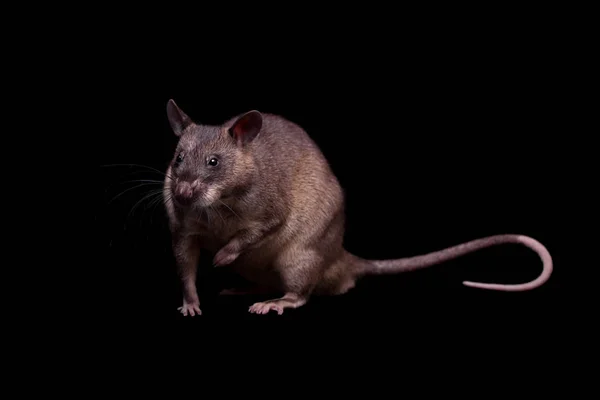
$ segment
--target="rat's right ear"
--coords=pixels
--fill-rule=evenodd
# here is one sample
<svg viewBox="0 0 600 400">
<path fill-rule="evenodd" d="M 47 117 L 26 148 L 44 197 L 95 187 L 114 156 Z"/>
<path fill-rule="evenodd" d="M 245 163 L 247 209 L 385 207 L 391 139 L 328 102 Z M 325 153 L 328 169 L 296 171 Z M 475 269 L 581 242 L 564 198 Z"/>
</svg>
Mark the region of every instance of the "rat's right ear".
<svg viewBox="0 0 600 400">
<path fill-rule="evenodd" d="M 260 112 L 255 109 L 244 114 L 237 119 L 229 130 L 230 135 L 240 144 L 246 144 L 254 140 L 262 128 L 263 122 L 263 118 Z"/>
<path fill-rule="evenodd" d="M 169 122 L 173 131 L 175 135 L 179 137 L 183 132 L 183 130 L 193 123 L 192 122 L 191 118 L 187 115 L 178 107 L 173 99 L 170 99 L 167 104 L 167 114 Z"/>
</svg>

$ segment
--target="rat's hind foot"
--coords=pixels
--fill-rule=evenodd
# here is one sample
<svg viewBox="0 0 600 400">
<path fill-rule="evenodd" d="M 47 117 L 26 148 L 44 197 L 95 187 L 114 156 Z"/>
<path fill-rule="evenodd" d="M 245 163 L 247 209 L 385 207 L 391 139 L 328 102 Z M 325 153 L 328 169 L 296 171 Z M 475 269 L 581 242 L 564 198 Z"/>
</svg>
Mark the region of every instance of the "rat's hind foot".
<svg viewBox="0 0 600 400">
<path fill-rule="evenodd" d="M 183 306 L 179 307 L 178 306 L 178 310 L 185 316 L 189 316 L 202 315 L 201 309 L 200 308 L 199 303 L 187 303 L 185 300 Z"/>
<path fill-rule="evenodd" d="M 254 304 L 249 308 L 249 312 L 257 314 L 267 314 L 269 311 L 274 310 L 280 315 L 283 313 L 283 307 L 277 303 L 277 300 L 270 300 L 272 301 L 260 302 Z"/>
<path fill-rule="evenodd" d="M 284 309 L 289 308 L 298 308 L 306 303 L 306 299 L 298 295 L 289 293 L 282 297 L 282 298 L 270 300 L 262 302 L 258 302 L 252 305 L 249 309 L 249 313 L 262 314 L 266 314 L 272 310 L 276 311 L 279 315 L 283 314 Z"/>
</svg>

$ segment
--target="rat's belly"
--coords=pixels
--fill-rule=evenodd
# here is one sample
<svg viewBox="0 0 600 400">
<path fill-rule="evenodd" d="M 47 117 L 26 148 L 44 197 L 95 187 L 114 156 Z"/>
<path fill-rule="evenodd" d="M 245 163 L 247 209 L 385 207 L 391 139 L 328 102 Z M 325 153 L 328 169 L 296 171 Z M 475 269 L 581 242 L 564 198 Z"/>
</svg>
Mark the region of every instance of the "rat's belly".
<svg viewBox="0 0 600 400">
<path fill-rule="evenodd" d="M 286 242 L 284 237 L 280 235 L 274 235 L 270 237 L 262 240 L 256 247 L 242 251 L 236 260 L 229 265 L 224 267 L 232 270 L 244 278 L 259 285 L 274 288 L 279 288 L 281 280 L 277 271 L 274 267 L 274 262 L 279 255 Z M 240 227 L 227 227 L 213 226 L 209 229 L 203 226 L 198 226 L 199 240 L 203 249 L 208 251 L 214 255 L 225 246 Z"/>
<path fill-rule="evenodd" d="M 274 268 L 273 263 L 277 254 L 267 248 L 257 248 L 240 255 L 231 265 L 233 271 L 249 281 L 262 286 L 276 289 L 280 287 L 280 278 L 276 269 Z"/>
</svg>

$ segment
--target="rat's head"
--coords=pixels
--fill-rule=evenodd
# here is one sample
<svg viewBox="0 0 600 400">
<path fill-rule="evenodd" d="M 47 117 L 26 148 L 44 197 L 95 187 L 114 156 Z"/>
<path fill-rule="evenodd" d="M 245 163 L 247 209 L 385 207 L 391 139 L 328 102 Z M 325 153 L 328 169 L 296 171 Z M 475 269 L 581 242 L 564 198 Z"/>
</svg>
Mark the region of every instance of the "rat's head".
<svg viewBox="0 0 600 400">
<path fill-rule="evenodd" d="M 262 115 L 257 111 L 250 111 L 221 126 L 213 126 L 197 124 L 177 106 L 173 100 L 169 100 L 167 107 L 167 114 L 172 130 L 179 139 L 170 167 L 169 189 L 176 204 L 181 207 L 208 207 L 222 199 L 231 196 L 250 182 L 253 172 L 253 160 L 249 147 L 262 128 Z"/>
</svg>

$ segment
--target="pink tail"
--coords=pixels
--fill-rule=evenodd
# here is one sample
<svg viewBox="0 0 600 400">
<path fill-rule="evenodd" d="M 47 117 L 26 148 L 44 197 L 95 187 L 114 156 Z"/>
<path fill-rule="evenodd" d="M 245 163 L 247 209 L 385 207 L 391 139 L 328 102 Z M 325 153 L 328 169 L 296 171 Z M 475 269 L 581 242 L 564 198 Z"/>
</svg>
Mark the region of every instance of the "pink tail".
<svg viewBox="0 0 600 400">
<path fill-rule="evenodd" d="M 439 264 L 472 252 L 492 246 L 508 243 L 516 243 L 525 245 L 537 253 L 543 262 L 543 270 L 537 278 L 529 282 L 520 284 L 499 284 L 464 281 L 463 284 L 470 287 L 484 289 L 502 291 L 525 291 L 537 288 L 544 284 L 552 274 L 553 268 L 553 261 L 547 249 L 538 241 L 528 236 L 511 234 L 497 235 L 474 240 L 438 251 L 418 256 L 398 259 L 384 260 L 362 260 L 358 269 L 359 275 L 372 274 L 395 274 L 423 268 Z"/>
</svg>

